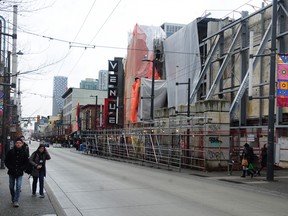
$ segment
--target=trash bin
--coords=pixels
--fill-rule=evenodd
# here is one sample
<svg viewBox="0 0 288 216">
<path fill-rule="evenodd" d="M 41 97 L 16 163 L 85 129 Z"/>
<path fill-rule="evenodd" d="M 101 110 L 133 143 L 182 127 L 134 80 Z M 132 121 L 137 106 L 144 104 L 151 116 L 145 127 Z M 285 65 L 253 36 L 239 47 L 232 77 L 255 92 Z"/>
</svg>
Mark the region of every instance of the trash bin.
<svg viewBox="0 0 288 216">
<path fill-rule="evenodd" d="M 86 144 L 80 144 L 80 151 L 85 151 L 86 147 Z"/>
</svg>

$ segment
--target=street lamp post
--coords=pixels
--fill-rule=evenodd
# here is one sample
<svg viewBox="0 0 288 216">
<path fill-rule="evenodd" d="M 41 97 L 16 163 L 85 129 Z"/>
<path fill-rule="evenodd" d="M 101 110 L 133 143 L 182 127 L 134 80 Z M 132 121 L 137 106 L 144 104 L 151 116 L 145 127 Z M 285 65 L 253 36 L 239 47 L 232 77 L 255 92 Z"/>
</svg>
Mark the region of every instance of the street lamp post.
<svg viewBox="0 0 288 216">
<path fill-rule="evenodd" d="M 153 60 L 151 60 L 147 59 L 147 56 L 145 55 L 143 60 L 141 61 L 151 62 L 152 64 L 152 72 L 151 93 L 150 100 L 151 98 L 150 109 L 150 120 L 153 121 L 154 119 L 154 105 L 155 89 L 155 64 L 157 60 L 158 62 L 158 58 L 160 54 L 158 53 L 157 53 Z"/>
<path fill-rule="evenodd" d="M 190 127 L 189 129 L 190 125 L 190 96 L 191 88 L 190 86 L 191 80 L 192 79 L 188 78 L 188 82 L 184 82 L 182 83 L 176 81 L 176 87 L 180 85 L 187 85 L 187 126 L 188 124 L 187 133 L 187 143 L 186 147 L 187 151 L 186 156 L 189 157 L 190 155 L 189 148 L 190 150 Z M 177 111 L 176 111 L 176 113 L 181 113 Z M 177 108 L 178 104 L 176 104 L 176 106 Z M 178 97 L 178 96 L 179 95 L 175 96 Z M 175 102 L 177 103 L 177 101 Z"/>
<path fill-rule="evenodd" d="M 97 112 L 98 100 L 98 96 L 97 95 L 95 96 L 91 95 L 90 97 L 95 97 L 95 130 L 97 130 Z"/>
<path fill-rule="evenodd" d="M 154 99 L 155 89 L 154 91 L 155 87 L 155 59 L 156 61 L 155 57 L 152 61 L 152 81 L 151 86 L 152 84 L 151 89 L 151 100 L 150 115 L 151 121 L 155 120 L 154 119 Z"/>
</svg>

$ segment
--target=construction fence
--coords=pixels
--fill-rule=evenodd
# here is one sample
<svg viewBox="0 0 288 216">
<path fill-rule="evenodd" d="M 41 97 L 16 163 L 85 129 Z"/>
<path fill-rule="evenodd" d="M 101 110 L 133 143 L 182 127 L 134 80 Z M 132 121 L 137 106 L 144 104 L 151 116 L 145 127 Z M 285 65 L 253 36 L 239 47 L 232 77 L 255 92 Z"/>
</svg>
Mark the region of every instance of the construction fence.
<svg viewBox="0 0 288 216">
<path fill-rule="evenodd" d="M 85 144 L 85 149 L 81 149 L 85 153 L 103 157 L 114 158 L 129 160 L 139 163 L 165 167 L 172 169 L 191 168 L 204 170 L 219 169 L 227 169 L 229 162 L 231 162 L 230 152 L 236 152 L 230 149 L 230 130 L 221 131 L 216 128 L 209 129 L 205 124 L 195 124 L 195 118 L 190 118 L 184 117 L 181 119 L 173 120 L 169 119 L 169 122 L 146 122 L 121 129 L 107 129 L 95 131 L 81 131 L 81 137 Z M 240 152 L 238 148 L 237 155 Z"/>
<path fill-rule="evenodd" d="M 128 127 L 124 129 L 104 129 L 96 131 L 81 131 L 81 136 L 83 141 L 84 147 L 80 150 L 84 153 L 106 158 L 122 160 L 128 160 L 139 164 L 180 170 L 184 168 L 196 169 L 208 171 L 217 170 L 226 170 L 230 172 L 233 170 L 241 170 L 241 162 L 240 158 L 244 143 L 248 143 L 254 148 L 254 152 L 259 159 L 256 164 L 260 162 L 260 156 L 261 148 L 267 141 L 267 131 L 262 129 L 253 130 L 243 129 L 217 130 L 217 126 L 207 126 L 207 124 L 195 124 L 192 119 L 183 118 L 172 124 L 162 123 L 144 123 Z M 276 159 L 275 163 L 279 163 L 279 156 L 284 154 L 285 148 L 279 148 L 279 152 L 276 147 Z M 283 141 L 283 130 L 278 130 L 276 134 L 275 142 Z"/>
</svg>

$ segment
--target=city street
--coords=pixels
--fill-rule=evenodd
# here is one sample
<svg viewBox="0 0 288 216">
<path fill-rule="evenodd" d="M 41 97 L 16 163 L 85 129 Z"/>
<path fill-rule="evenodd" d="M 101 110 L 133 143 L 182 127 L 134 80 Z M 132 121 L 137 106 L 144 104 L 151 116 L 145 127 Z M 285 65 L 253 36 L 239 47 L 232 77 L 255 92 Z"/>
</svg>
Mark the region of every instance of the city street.
<svg viewBox="0 0 288 216">
<path fill-rule="evenodd" d="M 197 215 L 206 216 L 257 215 L 266 216 L 276 215 L 283 216 L 288 214 L 287 198 L 264 192 L 253 190 L 244 185 L 230 184 L 212 179 L 199 177 L 185 174 L 120 162 L 89 156 L 76 152 L 74 148 L 56 148 L 50 147 L 49 150 L 52 159 L 47 162 L 47 174 L 46 183 L 48 183 L 47 191 L 53 192 L 59 203 L 67 215 L 71 216 L 75 215 L 120 216 L 173 216 L 177 215 L 186 216 Z M 35 141 L 32 145 L 36 145 Z"/>
<path fill-rule="evenodd" d="M 288 0 L 188 1 L 89 0 L 84 2 L 63 0 L 0 1 L 0 68 L 1 72 L 0 97 L 0 216 L 192 216 L 288 216 Z"/>
</svg>

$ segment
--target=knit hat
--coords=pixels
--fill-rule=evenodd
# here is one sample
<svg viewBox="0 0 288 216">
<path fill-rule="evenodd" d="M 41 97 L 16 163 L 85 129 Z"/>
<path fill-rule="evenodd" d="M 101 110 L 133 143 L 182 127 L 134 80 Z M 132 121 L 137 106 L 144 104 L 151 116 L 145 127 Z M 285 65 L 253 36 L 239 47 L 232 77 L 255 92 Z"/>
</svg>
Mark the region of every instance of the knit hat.
<svg viewBox="0 0 288 216">
<path fill-rule="evenodd" d="M 14 143 L 18 142 L 16 141 L 21 141 L 23 143 L 22 139 L 20 138 L 22 137 L 18 137 L 16 138 Z"/>
<path fill-rule="evenodd" d="M 45 145 L 43 144 L 39 144 L 39 145 L 38 149 L 42 147 L 46 148 L 45 147 Z"/>
</svg>

